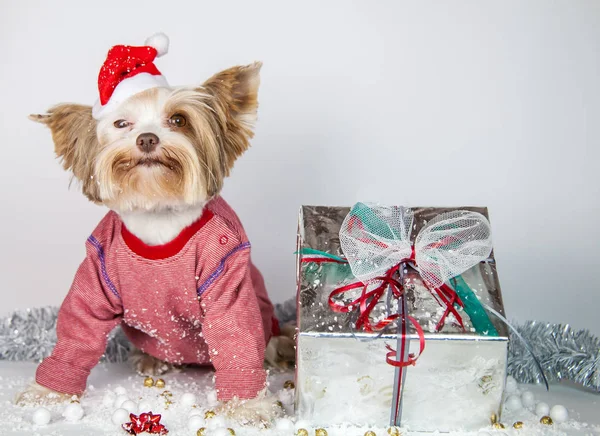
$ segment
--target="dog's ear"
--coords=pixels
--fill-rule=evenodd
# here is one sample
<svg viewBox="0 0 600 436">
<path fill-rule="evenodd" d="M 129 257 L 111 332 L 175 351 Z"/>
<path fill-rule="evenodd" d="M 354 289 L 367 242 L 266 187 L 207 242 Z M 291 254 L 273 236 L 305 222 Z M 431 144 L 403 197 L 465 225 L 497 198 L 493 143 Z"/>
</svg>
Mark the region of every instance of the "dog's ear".
<svg viewBox="0 0 600 436">
<path fill-rule="evenodd" d="M 213 97 L 209 102 L 217 117 L 223 140 L 225 163 L 225 175 L 227 175 L 236 158 L 244 152 L 249 146 L 249 141 L 253 136 L 253 128 L 256 120 L 258 103 L 257 96 L 260 83 L 260 71 L 262 63 L 256 62 L 250 65 L 232 67 L 215 75 L 204 83 L 200 91 L 207 92 Z"/>
<path fill-rule="evenodd" d="M 96 182 L 93 178 L 94 170 L 94 159 L 99 147 L 96 131 L 96 122 L 93 118 L 91 106 L 71 104 L 60 104 L 50 109 L 47 114 L 38 114 L 30 115 L 29 119 L 46 125 L 50 128 L 55 146 L 55 153 L 62 162 L 64 169 L 72 171 L 73 175 L 82 183 L 82 191 L 90 200 L 97 203 L 101 202 Z"/>
</svg>

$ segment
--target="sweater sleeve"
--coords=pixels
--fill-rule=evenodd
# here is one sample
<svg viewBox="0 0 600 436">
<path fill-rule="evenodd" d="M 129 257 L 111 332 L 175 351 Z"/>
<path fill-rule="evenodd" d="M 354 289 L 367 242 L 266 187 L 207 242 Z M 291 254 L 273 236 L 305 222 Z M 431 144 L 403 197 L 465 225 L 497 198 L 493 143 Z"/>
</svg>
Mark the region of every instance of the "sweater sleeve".
<svg viewBox="0 0 600 436">
<path fill-rule="evenodd" d="M 107 274 L 103 246 L 91 235 L 86 245 L 87 256 L 79 267 L 70 290 L 59 310 L 57 324 L 57 343 L 50 357 L 46 358 L 39 366 L 36 373 L 36 380 L 39 384 L 59 392 L 70 394 L 81 394 L 85 390 L 86 382 L 91 370 L 98 362 L 106 348 L 108 334 L 120 322 L 122 315 L 122 306 L 118 292 Z"/>
<path fill-rule="evenodd" d="M 266 372 L 263 368 L 265 348 L 265 338 L 261 314 L 253 283 L 249 251 L 249 244 L 241 244 L 237 252 L 224 260 L 222 274 L 201 297 L 201 304 L 204 311 L 203 334 L 209 349 L 211 360 L 216 370 L 216 385 L 218 400 L 227 401 L 235 397 L 242 399 L 253 399 L 266 386 Z"/>
</svg>

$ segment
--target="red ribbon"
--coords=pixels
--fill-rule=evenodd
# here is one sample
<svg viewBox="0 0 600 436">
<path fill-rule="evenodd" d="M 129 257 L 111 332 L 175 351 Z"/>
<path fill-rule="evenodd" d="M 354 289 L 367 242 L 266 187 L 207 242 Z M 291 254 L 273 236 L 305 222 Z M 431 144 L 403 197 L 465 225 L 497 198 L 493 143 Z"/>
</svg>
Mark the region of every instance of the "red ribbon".
<svg viewBox="0 0 600 436">
<path fill-rule="evenodd" d="M 160 424 L 161 415 L 159 414 L 154 415 L 151 411 L 147 413 L 143 413 L 138 416 L 130 413 L 130 418 L 131 422 L 123 424 L 122 426 L 129 434 L 136 435 L 143 433 L 166 435 L 168 431 L 163 424 Z"/>
</svg>

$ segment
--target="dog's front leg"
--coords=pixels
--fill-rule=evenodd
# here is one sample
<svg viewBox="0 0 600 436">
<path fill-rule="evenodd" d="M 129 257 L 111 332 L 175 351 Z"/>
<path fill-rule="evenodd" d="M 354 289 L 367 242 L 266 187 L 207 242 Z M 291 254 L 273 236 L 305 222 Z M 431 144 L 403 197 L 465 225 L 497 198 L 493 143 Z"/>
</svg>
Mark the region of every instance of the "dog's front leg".
<svg viewBox="0 0 600 436">
<path fill-rule="evenodd" d="M 56 404 L 77 399 L 79 399 L 78 397 L 70 394 L 62 393 L 55 391 L 38 384 L 39 383 L 32 382 L 26 389 L 18 394 L 15 399 L 15 404 L 22 406 L 27 405 L 49 405 Z"/>
<path fill-rule="evenodd" d="M 222 404 L 217 410 L 217 414 L 222 414 L 242 425 L 249 425 L 263 427 L 263 428 L 270 427 L 274 420 L 285 413 L 280 403 L 274 395 L 268 395 L 265 388 L 255 399 L 241 400 L 235 398 Z"/>
</svg>

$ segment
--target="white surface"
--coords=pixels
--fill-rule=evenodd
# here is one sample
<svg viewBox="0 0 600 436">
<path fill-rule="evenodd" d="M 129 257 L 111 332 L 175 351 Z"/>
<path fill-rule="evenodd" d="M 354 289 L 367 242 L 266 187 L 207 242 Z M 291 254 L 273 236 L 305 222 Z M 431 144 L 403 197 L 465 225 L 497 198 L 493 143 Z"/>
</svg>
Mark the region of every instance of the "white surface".
<svg viewBox="0 0 600 436">
<path fill-rule="evenodd" d="M 257 133 L 250 151 L 237 164 L 223 192 L 242 218 L 253 243 L 253 257 L 264 272 L 272 298 L 278 302 L 294 294 L 294 256 L 297 209 L 302 204 L 352 205 L 357 199 L 416 205 L 487 205 L 490 209 L 496 255 L 509 318 L 565 322 L 600 333 L 596 310 L 600 305 L 596 276 L 600 266 L 598 225 L 600 162 L 600 2 L 592 0 L 553 2 L 538 0 L 423 2 L 378 1 L 224 2 L 105 1 L 101 2 L 64 1 L 58 2 L 25 1 L 0 3 L 0 96 L 0 130 L 2 137 L 0 256 L 4 313 L 18 307 L 61 303 L 82 257 L 86 238 L 105 212 L 87 201 L 76 189 L 67 190 L 69 177 L 54 159 L 49 131 L 25 119 L 30 112 L 41 112 L 57 102 L 68 101 L 92 104 L 97 99 L 96 77 L 111 44 L 142 44 L 149 34 L 163 30 L 171 39 L 170 53 L 156 63 L 172 84 L 194 84 L 231 65 L 264 60 Z"/>
<path fill-rule="evenodd" d="M 143 387 L 143 378 L 138 376 L 126 365 L 100 365 L 93 370 L 90 378 L 88 394 L 83 398 L 81 404 L 85 411 L 83 419 L 77 423 L 66 422 L 59 416 L 65 405 L 49 407 L 52 411 L 52 422 L 46 426 L 34 426 L 31 421 L 35 407 L 19 407 L 12 404 L 11 399 L 34 375 L 35 365 L 31 363 L 0 362 L 0 421 L 2 425 L 2 436 L 122 436 L 126 433 L 110 422 L 114 408 L 102 406 L 102 398 L 105 392 L 118 384 L 126 386 L 131 394 L 152 404 L 152 411 L 163 415 L 161 421 L 167 425 L 170 436 L 195 436 L 195 431 L 187 429 L 189 414 L 200 410 L 202 414 L 208 408 L 205 402 L 208 394 L 213 393 L 212 372 L 197 370 L 165 375 L 166 389 L 172 392 L 172 404 L 168 410 L 164 411 L 164 398 L 160 394 L 165 390 Z M 550 404 L 563 404 L 569 409 L 571 419 L 567 422 L 550 428 L 537 423 L 538 418 L 530 412 L 524 410 L 504 414 L 502 421 L 507 424 L 506 435 L 550 435 L 554 436 L 571 435 L 600 435 L 599 396 L 564 386 L 553 386 L 549 393 L 540 386 L 524 386 L 527 390 L 531 390 L 538 399 L 542 399 Z M 262 431 L 252 427 L 242 428 L 227 422 L 227 426 L 233 426 L 239 436 L 261 435 L 266 436 L 290 436 L 294 433 L 289 423 L 281 424 L 270 430 Z M 270 390 L 275 392 L 288 411 L 293 400 L 293 391 L 282 390 L 283 382 L 293 376 L 289 372 L 270 375 Z M 328 428 L 329 436 L 361 436 L 368 428 Z M 196 409 L 178 403 L 179 398 L 186 392 L 195 392 L 200 400 Z M 511 423 L 517 420 L 525 421 L 525 429 L 518 433 L 511 428 Z M 476 436 L 477 432 L 447 434 L 454 436 Z M 379 436 L 386 434 L 383 428 L 372 428 Z M 426 436 L 426 433 L 404 433 L 405 436 Z M 501 434 L 485 428 L 493 434 Z M 307 422 L 300 425 L 307 426 Z"/>
</svg>

